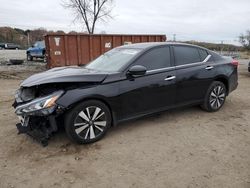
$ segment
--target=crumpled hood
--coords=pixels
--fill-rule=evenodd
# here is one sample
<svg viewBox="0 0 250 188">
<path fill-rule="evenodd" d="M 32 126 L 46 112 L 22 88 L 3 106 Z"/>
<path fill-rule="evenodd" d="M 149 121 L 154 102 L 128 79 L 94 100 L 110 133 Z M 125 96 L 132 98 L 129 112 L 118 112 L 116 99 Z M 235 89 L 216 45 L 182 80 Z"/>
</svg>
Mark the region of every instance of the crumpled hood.
<svg viewBox="0 0 250 188">
<path fill-rule="evenodd" d="M 107 72 L 102 72 L 94 70 L 86 69 L 82 67 L 80 67 L 74 66 L 76 67 L 70 66 L 72 67 L 66 67 L 54 68 L 44 72 L 33 75 L 28 78 L 21 83 L 21 87 L 28 87 L 50 83 L 75 82 L 101 82 L 105 79 L 108 74 Z"/>
</svg>

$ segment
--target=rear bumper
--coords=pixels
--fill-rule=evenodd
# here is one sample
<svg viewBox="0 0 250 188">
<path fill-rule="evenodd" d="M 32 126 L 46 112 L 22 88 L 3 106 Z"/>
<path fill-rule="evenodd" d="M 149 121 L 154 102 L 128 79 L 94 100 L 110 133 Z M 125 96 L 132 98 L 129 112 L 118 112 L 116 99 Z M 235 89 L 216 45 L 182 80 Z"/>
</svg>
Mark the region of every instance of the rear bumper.
<svg viewBox="0 0 250 188">
<path fill-rule="evenodd" d="M 229 83 L 228 86 L 229 87 L 228 90 L 228 94 L 237 89 L 238 85 L 238 73 L 236 68 L 229 78 L 228 83 Z"/>
<path fill-rule="evenodd" d="M 238 82 L 236 82 L 231 88 L 229 92 L 230 93 L 237 89 L 238 85 Z"/>
<path fill-rule="evenodd" d="M 45 55 L 36 55 L 34 56 L 31 57 L 40 58 L 45 58 Z"/>
</svg>

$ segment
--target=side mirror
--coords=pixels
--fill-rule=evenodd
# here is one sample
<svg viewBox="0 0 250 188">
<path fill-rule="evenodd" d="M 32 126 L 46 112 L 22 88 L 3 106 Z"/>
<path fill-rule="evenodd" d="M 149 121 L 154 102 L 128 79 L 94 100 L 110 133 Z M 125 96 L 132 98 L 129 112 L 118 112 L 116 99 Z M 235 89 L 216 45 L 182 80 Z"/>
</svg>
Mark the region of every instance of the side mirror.
<svg viewBox="0 0 250 188">
<path fill-rule="evenodd" d="M 146 71 L 147 71 L 146 67 L 140 65 L 136 65 L 129 68 L 131 69 L 128 70 L 128 74 L 129 74 L 133 76 L 140 76 L 145 75 Z"/>
</svg>

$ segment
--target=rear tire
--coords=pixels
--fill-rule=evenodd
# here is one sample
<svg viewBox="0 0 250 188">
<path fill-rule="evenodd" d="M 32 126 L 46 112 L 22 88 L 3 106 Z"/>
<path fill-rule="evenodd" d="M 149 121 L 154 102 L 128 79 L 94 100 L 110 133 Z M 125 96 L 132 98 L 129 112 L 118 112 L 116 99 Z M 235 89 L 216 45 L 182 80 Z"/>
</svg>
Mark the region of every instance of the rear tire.
<svg viewBox="0 0 250 188">
<path fill-rule="evenodd" d="M 103 103 L 99 101 L 95 100 L 90 100 L 81 103 L 76 106 L 70 111 L 66 114 L 65 119 L 65 130 L 68 136 L 71 140 L 80 144 L 84 144 L 91 143 L 95 142 L 101 139 L 106 133 L 110 127 L 112 121 L 111 114 L 108 107 Z"/>
<path fill-rule="evenodd" d="M 48 57 L 44 56 L 43 61 L 45 63 L 47 63 L 47 58 Z"/>
<path fill-rule="evenodd" d="M 214 81 L 210 86 L 207 91 L 204 102 L 201 106 L 202 109 L 208 112 L 215 112 L 219 110 L 224 104 L 226 99 L 227 91 L 226 87 L 225 87 L 224 83 L 223 83 L 219 81 Z"/>
<path fill-rule="evenodd" d="M 43 54 L 43 62 L 46 63 L 47 63 L 47 57 L 44 49 Z"/>
</svg>

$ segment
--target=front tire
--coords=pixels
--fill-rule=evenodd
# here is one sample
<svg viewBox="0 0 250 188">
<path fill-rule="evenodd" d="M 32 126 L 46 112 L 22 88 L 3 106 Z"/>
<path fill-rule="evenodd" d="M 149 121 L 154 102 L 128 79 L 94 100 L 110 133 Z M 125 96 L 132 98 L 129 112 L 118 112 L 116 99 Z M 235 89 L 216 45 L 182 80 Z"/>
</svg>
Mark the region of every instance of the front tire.
<svg viewBox="0 0 250 188">
<path fill-rule="evenodd" d="M 81 103 L 74 107 L 65 117 L 65 130 L 69 138 L 75 142 L 82 144 L 92 143 L 97 141 L 101 139 L 106 133 L 110 127 L 112 122 L 111 118 L 111 114 L 108 107 L 103 103 L 99 101 L 95 100 L 90 100 Z"/>
<path fill-rule="evenodd" d="M 27 61 L 32 61 L 33 59 L 33 57 L 29 54 L 31 53 L 27 53 Z"/>
<path fill-rule="evenodd" d="M 226 87 L 225 87 L 224 83 L 223 83 L 219 81 L 214 81 L 210 86 L 208 90 L 207 91 L 204 102 L 201 106 L 205 111 L 211 112 L 215 112 L 219 110 L 224 104 L 226 99 L 227 91 Z"/>
</svg>

